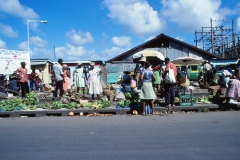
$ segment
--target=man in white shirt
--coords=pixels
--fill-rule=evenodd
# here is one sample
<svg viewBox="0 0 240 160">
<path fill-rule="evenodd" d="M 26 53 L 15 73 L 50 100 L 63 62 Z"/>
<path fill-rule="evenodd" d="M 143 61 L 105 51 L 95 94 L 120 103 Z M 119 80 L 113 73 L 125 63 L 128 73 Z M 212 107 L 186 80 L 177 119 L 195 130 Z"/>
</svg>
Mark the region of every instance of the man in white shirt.
<svg viewBox="0 0 240 160">
<path fill-rule="evenodd" d="M 53 101 L 57 96 L 58 91 L 60 88 L 60 99 L 63 95 L 63 84 L 64 80 L 63 75 L 63 69 L 62 67 L 63 61 L 64 60 L 60 59 L 59 58 L 58 63 L 54 64 L 53 69 L 53 73 L 55 80 L 55 92 L 53 94 Z"/>
<path fill-rule="evenodd" d="M 211 83 L 211 78 L 210 80 L 211 74 L 210 76 L 212 68 L 210 64 L 209 65 L 208 61 L 205 61 L 203 66 L 204 76 L 204 85 L 206 85 L 206 83 L 209 84 Z"/>
</svg>

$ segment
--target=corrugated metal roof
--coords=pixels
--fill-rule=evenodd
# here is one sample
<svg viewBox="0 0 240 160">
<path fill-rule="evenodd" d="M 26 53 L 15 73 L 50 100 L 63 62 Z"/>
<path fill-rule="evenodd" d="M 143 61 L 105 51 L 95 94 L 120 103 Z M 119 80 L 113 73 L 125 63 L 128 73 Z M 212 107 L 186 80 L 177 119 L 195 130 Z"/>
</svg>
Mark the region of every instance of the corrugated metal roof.
<svg viewBox="0 0 240 160">
<path fill-rule="evenodd" d="M 30 62 L 31 66 L 36 65 L 44 65 L 48 62 L 41 62 L 35 61 L 37 62 L 32 61 Z"/>
<path fill-rule="evenodd" d="M 178 43 L 182 45 L 184 45 L 192 49 L 199 51 L 204 54 L 206 54 L 210 56 L 212 57 L 210 58 L 222 58 L 218 56 L 210 53 L 211 52 L 204 51 L 206 50 L 201 49 L 189 44 L 176 39 L 163 34 L 161 34 L 152 39 L 144 43 L 129 50 L 105 62 L 119 61 L 118 60 L 118 58 L 122 57 L 128 54 L 133 54 L 137 51 L 143 50 L 144 48 L 148 48 L 147 45 L 153 43 L 151 42 L 155 42 L 159 43 L 158 40 L 160 39 L 164 39 L 166 38 Z"/>
</svg>

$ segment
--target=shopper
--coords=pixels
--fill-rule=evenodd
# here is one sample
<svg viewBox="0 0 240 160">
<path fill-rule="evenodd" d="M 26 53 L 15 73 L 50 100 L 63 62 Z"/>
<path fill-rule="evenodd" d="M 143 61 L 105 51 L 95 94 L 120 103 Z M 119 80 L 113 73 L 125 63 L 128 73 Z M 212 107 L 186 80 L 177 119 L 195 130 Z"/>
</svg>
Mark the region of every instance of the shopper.
<svg viewBox="0 0 240 160">
<path fill-rule="evenodd" d="M 174 103 L 175 99 L 175 83 L 173 84 L 165 84 L 167 83 L 164 84 L 165 90 L 165 99 L 166 107 L 170 109 L 175 106 L 175 101 Z M 173 69 L 175 79 L 177 75 L 177 69 L 175 65 L 176 64 L 171 63 L 169 58 L 165 58 L 166 69 L 165 70 L 164 77 L 165 77 L 167 73 L 168 73 L 170 69 Z"/>
<path fill-rule="evenodd" d="M 64 80 L 62 64 L 63 64 L 63 60 L 61 59 L 59 59 L 57 64 L 56 62 L 53 67 L 53 74 L 55 81 L 55 90 L 53 94 L 53 101 L 57 96 L 58 91 L 60 88 L 60 99 L 63 95 L 63 84 Z"/>
<path fill-rule="evenodd" d="M 180 66 L 175 67 L 177 68 L 177 73 L 181 75 L 179 76 L 184 76 L 184 73 L 182 71 Z"/>
<path fill-rule="evenodd" d="M 32 71 L 29 77 L 30 83 L 30 85 L 31 91 L 36 90 L 34 91 L 38 91 L 38 85 L 36 81 L 37 80 L 37 76 L 35 70 L 35 68 L 32 68 Z"/>
<path fill-rule="evenodd" d="M 98 79 L 98 76 L 102 73 L 100 69 L 101 68 L 97 68 L 93 67 L 95 66 L 95 63 L 94 62 L 90 62 L 90 67 L 88 81 L 88 90 L 90 95 L 92 95 L 92 100 L 94 100 L 94 94 L 96 94 L 99 101 L 100 99 L 100 95 L 102 92 L 102 87 Z"/>
<path fill-rule="evenodd" d="M 82 67 L 82 63 L 78 62 L 80 63 L 77 63 L 77 67 L 73 74 L 73 82 L 75 82 L 75 86 L 77 87 L 77 93 L 79 93 L 79 89 L 81 93 L 81 90 L 84 98 L 85 96 L 85 82 L 84 78 L 86 77 L 86 71 L 84 74 L 84 68 Z"/>
<path fill-rule="evenodd" d="M 153 84 L 154 90 L 156 90 L 157 91 L 160 87 L 161 78 L 160 77 L 159 66 L 157 65 L 153 65 L 152 68 L 154 74 L 156 78 L 157 79 L 153 80 Z"/>
<path fill-rule="evenodd" d="M 64 64 L 62 65 L 63 69 L 63 78 L 64 76 L 63 88 L 64 92 L 67 92 L 70 97 L 71 95 L 71 89 L 70 74 L 70 70 L 66 64 Z"/>
<path fill-rule="evenodd" d="M 143 115 L 145 115 L 145 107 L 147 103 L 150 103 L 152 109 L 152 113 L 154 113 L 154 100 L 156 97 L 156 96 L 153 89 L 152 85 L 152 81 L 153 79 L 156 80 L 156 78 L 153 72 L 148 68 L 150 67 L 150 63 L 148 62 L 146 63 L 145 64 L 145 70 L 142 72 L 141 79 L 143 82 L 142 88 L 140 94 L 140 99 L 142 100 L 143 104 L 142 103 L 143 108 L 142 109 L 143 111 Z"/>
<path fill-rule="evenodd" d="M 26 95 L 26 93 L 29 93 L 29 87 L 28 82 L 29 78 L 27 73 L 27 69 L 25 68 L 26 64 L 25 62 L 21 62 L 21 67 L 16 70 L 15 73 L 19 74 L 19 83 L 21 87 L 22 94 L 22 98 L 24 98 Z"/>
<path fill-rule="evenodd" d="M 142 83 L 143 83 L 141 79 L 142 75 L 143 72 L 145 68 L 144 65 L 147 61 L 146 62 L 146 57 L 142 57 L 139 61 L 138 59 L 139 64 L 141 64 L 138 69 L 139 76 L 139 78 L 137 78 L 138 76 L 136 78 L 137 82 L 137 88 L 140 89 L 141 89 L 142 85 Z"/>
<path fill-rule="evenodd" d="M 203 66 L 204 80 L 204 85 L 212 83 L 211 82 L 211 74 L 212 70 L 211 72 L 212 68 L 211 65 L 207 62 L 209 61 L 205 61 Z"/>
<path fill-rule="evenodd" d="M 37 74 L 37 80 L 39 84 L 38 86 L 40 90 L 40 92 L 42 92 L 43 84 L 44 84 L 43 77 L 43 73 L 42 69 L 39 69 L 39 72 Z"/>
</svg>

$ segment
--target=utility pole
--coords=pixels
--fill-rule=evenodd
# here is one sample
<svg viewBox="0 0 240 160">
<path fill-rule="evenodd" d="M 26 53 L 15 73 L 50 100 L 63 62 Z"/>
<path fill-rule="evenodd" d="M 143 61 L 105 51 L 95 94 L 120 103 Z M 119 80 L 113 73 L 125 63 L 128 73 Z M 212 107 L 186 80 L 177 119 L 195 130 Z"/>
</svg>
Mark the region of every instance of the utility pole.
<svg viewBox="0 0 240 160">
<path fill-rule="evenodd" d="M 235 57 L 235 42 L 234 29 L 234 20 L 232 20 L 232 35 L 233 49 L 233 53 Z"/>
<path fill-rule="evenodd" d="M 212 54 L 214 54 L 213 41 L 213 35 L 212 22 L 212 18 L 210 18 L 211 30 L 211 44 L 212 50 Z"/>
<path fill-rule="evenodd" d="M 240 42 L 236 43 L 236 36 L 240 35 L 240 33 L 235 33 L 234 30 L 234 20 L 214 20 L 210 17 L 210 26 L 208 27 L 202 27 L 201 32 L 197 32 L 195 29 L 195 38 L 194 42 L 196 42 L 196 47 L 198 47 L 211 53 L 212 54 L 218 54 L 220 57 L 225 58 L 238 58 L 238 56 L 240 56 L 239 50 L 240 46 Z M 222 24 L 226 24 L 228 26 L 232 26 L 229 28 L 225 28 Z M 221 24 L 220 26 L 214 26 L 213 22 L 216 22 L 217 24 Z M 230 21 L 231 25 L 225 23 L 229 23 Z"/>
<path fill-rule="evenodd" d="M 56 58 L 55 49 L 55 44 L 54 47 L 54 56 L 56 62 Z"/>
<path fill-rule="evenodd" d="M 202 28 L 202 35 L 201 33 L 202 39 L 202 45 L 204 51 L 204 41 L 203 30 L 203 26 Z"/>
</svg>

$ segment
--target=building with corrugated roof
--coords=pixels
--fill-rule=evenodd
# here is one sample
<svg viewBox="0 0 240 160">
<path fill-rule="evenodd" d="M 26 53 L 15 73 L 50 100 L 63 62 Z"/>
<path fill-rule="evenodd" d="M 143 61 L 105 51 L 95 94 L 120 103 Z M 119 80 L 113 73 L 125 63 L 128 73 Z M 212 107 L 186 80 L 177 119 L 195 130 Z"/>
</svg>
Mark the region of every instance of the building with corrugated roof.
<svg viewBox="0 0 240 160">
<path fill-rule="evenodd" d="M 107 72 L 105 76 L 106 76 L 106 83 L 113 83 L 117 82 L 119 74 L 120 75 L 122 75 L 124 70 L 129 70 L 133 71 L 135 67 L 135 63 L 134 63 L 132 58 L 133 54 L 145 49 L 153 49 L 163 54 L 164 57 L 168 57 L 171 61 L 172 60 L 178 57 L 188 56 L 191 57 L 201 57 L 206 60 L 209 60 L 213 58 L 221 59 L 221 57 L 212 54 L 206 51 L 189 44 L 186 43 L 177 39 L 173 38 L 163 34 L 161 34 L 146 42 L 127 51 L 107 61 L 106 62 L 106 68 Z"/>
</svg>

